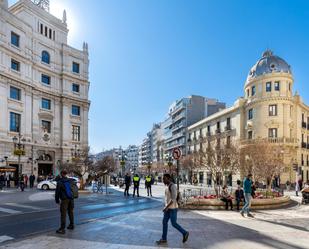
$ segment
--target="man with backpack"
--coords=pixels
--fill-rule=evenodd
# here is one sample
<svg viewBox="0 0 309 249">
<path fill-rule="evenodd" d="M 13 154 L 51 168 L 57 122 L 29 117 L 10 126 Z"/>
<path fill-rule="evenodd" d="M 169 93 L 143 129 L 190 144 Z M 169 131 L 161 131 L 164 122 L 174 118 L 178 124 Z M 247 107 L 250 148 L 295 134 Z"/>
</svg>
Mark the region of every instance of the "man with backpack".
<svg viewBox="0 0 309 249">
<path fill-rule="evenodd" d="M 75 180 L 67 177 L 67 171 L 62 169 L 61 173 L 61 177 L 57 182 L 57 184 L 55 194 L 55 200 L 58 205 L 60 202 L 61 223 L 61 227 L 55 232 L 61 234 L 65 234 L 66 218 L 66 213 L 68 213 L 70 223 L 67 229 L 72 230 L 74 229 L 74 216 L 73 212 L 74 206 L 74 198 L 78 198 L 78 192 Z"/>
<path fill-rule="evenodd" d="M 170 174 L 164 174 L 163 181 L 164 183 L 167 187 L 165 191 L 165 206 L 163 210 L 164 214 L 163 223 L 163 233 L 161 239 L 155 242 L 159 245 L 168 243 L 167 242 L 167 238 L 168 222 L 170 218 L 171 220 L 172 226 L 182 233 L 183 237 L 183 244 L 187 241 L 189 236 L 189 232 L 188 232 L 181 227 L 177 222 L 178 200 L 177 202 L 178 197 L 177 188 L 175 184 L 172 181 Z"/>
</svg>

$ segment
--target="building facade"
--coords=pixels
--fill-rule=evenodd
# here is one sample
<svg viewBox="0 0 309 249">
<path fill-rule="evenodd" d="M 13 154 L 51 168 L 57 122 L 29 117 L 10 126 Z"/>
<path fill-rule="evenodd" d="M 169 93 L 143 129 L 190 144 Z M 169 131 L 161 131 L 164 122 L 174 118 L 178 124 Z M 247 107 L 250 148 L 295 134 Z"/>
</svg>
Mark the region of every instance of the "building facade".
<svg viewBox="0 0 309 249">
<path fill-rule="evenodd" d="M 165 155 L 171 155 L 173 149 L 177 147 L 181 149 L 184 156 L 186 153 L 186 149 L 187 143 L 186 139 L 187 135 L 187 127 L 210 115 L 219 111 L 220 110 L 225 108 L 225 103 L 221 103 L 214 99 L 210 99 L 200 96 L 193 95 L 186 98 L 182 98 L 182 99 L 175 102 L 170 106 L 169 111 L 167 117 L 163 123 L 164 135 L 164 151 Z"/>
<path fill-rule="evenodd" d="M 309 145 L 309 106 L 305 104 L 297 93 L 293 94 L 293 89 L 294 81 L 292 71 L 288 63 L 268 50 L 266 50 L 257 62 L 250 70 L 244 88 L 244 97 L 238 99 L 233 106 L 224 110 L 218 112 L 192 125 L 188 129 L 188 141 L 190 141 L 187 149 L 191 152 L 196 151 L 203 147 L 203 138 L 207 136 L 214 136 L 218 144 L 221 145 L 228 143 L 231 139 L 245 141 L 256 139 L 265 139 L 272 143 L 283 146 L 285 170 L 280 176 L 281 184 L 287 181 L 293 182 L 297 179 L 301 178 L 306 181 L 309 180 Z M 209 172 L 201 168 L 195 172 L 197 179 L 202 183 L 209 183 Z M 239 176 L 234 176 L 233 182 L 235 182 Z"/>
<path fill-rule="evenodd" d="M 15 168 L 14 174 L 32 174 L 45 176 L 50 174 L 57 175 L 57 165 L 72 160 L 72 155 L 77 151 L 88 147 L 88 112 L 91 104 L 88 99 L 89 83 L 88 68 L 89 64 L 88 53 L 88 46 L 85 42 L 81 51 L 68 45 L 67 41 L 68 33 L 66 12 L 64 11 L 62 20 L 55 17 L 48 12 L 48 1 L 36 1 L 38 4 L 29 0 L 21 0 L 9 8 L 7 0 L 0 0 L 0 121 L 0 158 L 5 159 L 1 166 Z M 13 142 L 14 137 L 20 137 L 24 150 L 20 158 L 13 153 L 16 149 Z"/>
</svg>

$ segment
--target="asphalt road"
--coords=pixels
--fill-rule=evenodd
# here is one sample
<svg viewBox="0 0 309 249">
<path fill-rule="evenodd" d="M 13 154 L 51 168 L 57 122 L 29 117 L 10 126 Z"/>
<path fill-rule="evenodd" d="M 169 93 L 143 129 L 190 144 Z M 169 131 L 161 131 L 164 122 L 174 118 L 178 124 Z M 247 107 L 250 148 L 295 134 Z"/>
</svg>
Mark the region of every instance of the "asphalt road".
<svg viewBox="0 0 309 249">
<path fill-rule="evenodd" d="M 53 201 L 53 191 L 44 192 L 40 191 L 30 191 L 25 193 L 18 192 L 13 194 L 0 195 L 0 245 L 1 243 L 1 237 L 3 242 L 8 239 L 20 239 L 30 235 L 45 233 L 59 228 L 60 220 L 59 206 Z M 114 190 L 112 195 L 92 194 L 82 194 L 79 198 L 75 200 L 75 225 L 86 223 L 97 219 L 101 219 L 138 211 L 157 207 L 162 205 L 161 200 L 141 197 L 139 198 L 127 197 L 123 197 L 123 194 Z"/>
</svg>

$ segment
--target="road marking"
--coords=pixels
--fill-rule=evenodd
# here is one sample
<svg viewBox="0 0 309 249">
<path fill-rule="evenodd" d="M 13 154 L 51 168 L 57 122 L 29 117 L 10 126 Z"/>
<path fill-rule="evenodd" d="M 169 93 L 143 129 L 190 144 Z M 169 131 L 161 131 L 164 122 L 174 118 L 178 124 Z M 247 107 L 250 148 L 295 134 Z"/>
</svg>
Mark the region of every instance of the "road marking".
<svg viewBox="0 0 309 249">
<path fill-rule="evenodd" d="M 19 211 L 11 209 L 4 208 L 0 207 L 0 212 L 2 212 L 12 214 L 18 214 L 22 212 L 20 211 Z"/>
<path fill-rule="evenodd" d="M 3 235 L 5 236 L 0 236 L 0 243 L 2 243 L 2 242 L 14 239 L 14 238 L 9 236 Z"/>
<path fill-rule="evenodd" d="M 15 203 L 5 203 L 4 205 L 12 206 L 14 207 L 18 207 L 30 209 L 37 210 L 41 210 L 42 208 L 32 206 L 28 205 L 21 204 Z"/>
</svg>

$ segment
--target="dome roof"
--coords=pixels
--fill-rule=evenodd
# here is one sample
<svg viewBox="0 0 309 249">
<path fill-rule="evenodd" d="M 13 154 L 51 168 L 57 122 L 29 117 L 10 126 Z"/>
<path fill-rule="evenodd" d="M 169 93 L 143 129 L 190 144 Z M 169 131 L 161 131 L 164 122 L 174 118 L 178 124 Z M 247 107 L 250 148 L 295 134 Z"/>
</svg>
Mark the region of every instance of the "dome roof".
<svg viewBox="0 0 309 249">
<path fill-rule="evenodd" d="M 247 83 L 256 77 L 270 73 L 277 72 L 283 72 L 287 73 L 292 74 L 290 65 L 284 60 L 281 58 L 273 54 L 274 53 L 270 50 L 266 50 L 263 54 L 261 60 L 260 58 L 254 66 L 253 66 L 249 72 L 247 79 Z"/>
</svg>

